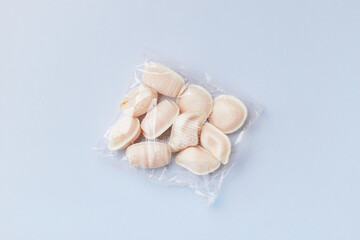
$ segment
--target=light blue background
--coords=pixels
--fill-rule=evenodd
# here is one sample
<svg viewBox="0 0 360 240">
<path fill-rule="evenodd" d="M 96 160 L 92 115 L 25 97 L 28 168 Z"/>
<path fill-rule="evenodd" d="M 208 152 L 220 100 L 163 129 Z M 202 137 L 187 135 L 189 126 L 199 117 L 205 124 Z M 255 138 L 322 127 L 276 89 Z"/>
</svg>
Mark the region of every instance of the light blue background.
<svg viewBox="0 0 360 240">
<path fill-rule="evenodd" d="M 360 1 L 297 0 L 209 1 L 118 1 L 114 0 L 54 1 L 12 1 L 0 0 L 0 239 L 254 239 L 360 239 Z M 133 68 L 139 61 L 145 44 L 200 71 L 208 72 L 226 89 L 264 105 L 266 110 L 246 136 L 240 152 L 236 157 L 238 162 L 225 180 L 219 197 L 214 205 L 208 208 L 190 189 L 161 186 L 112 167 L 106 163 L 97 159 L 91 149 L 100 134 L 113 118 Z"/>
</svg>

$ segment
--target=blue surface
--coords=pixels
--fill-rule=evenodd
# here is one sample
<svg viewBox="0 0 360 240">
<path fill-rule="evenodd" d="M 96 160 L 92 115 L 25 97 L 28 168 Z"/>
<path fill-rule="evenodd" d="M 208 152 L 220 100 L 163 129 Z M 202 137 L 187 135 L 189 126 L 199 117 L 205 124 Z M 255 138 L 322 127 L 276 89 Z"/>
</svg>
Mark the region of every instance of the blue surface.
<svg viewBox="0 0 360 240">
<path fill-rule="evenodd" d="M 360 239 L 360 44 L 360 4 L 359 0 L 333 1 L 264 1 L 141 1 L 36 1 L 0 1 L 0 239 L 171 239 L 328 239 Z M 144 43 L 171 57 L 212 75 L 223 87 L 264 105 L 266 110 L 246 136 L 236 165 L 226 179 L 216 203 L 209 208 L 189 189 L 160 186 L 115 168 L 97 159 L 91 149 L 100 134 L 115 115 L 119 101 L 132 72 L 132 67 L 139 63 Z"/>
</svg>

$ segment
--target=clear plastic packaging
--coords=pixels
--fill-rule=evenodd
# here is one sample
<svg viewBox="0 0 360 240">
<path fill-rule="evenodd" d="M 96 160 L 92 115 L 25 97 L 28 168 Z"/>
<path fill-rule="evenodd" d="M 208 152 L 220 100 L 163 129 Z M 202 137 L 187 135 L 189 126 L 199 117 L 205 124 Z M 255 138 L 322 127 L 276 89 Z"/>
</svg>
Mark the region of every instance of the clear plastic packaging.
<svg viewBox="0 0 360 240">
<path fill-rule="evenodd" d="M 203 175 L 197 175 L 174 162 L 179 152 L 172 153 L 171 161 L 168 165 L 158 168 L 143 168 L 130 165 L 126 155 L 126 149 L 118 150 L 109 150 L 108 145 L 109 132 L 124 115 L 120 110 L 119 114 L 101 136 L 94 147 L 94 150 L 100 158 L 117 167 L 166 185 L 170 185 L 188 187 L 192 188 L 194 192 L 203 198 L 208 206 L 214 202 L 217 196 L 225 177 L 230 170 L 238 160 L 233 157 L 238 149 L 241 141 L 253 122 L 257 119 L 261 112 L 261 107 L 238 96 L 234 96 L 243 102 L 247 109 L 247 116 L 241 127 L 233 133 L 225 134 L 229 137 L 231 144 L 231 152 L 229 160 L 226 164 L 222 164 L 213 172 Z M 131 89 L 143 84 L 142 73 L 143 75 L 145 65 L 151 62 L 159 63 L 169 68 L 179 74 L 185 81 L 185 85 L 181 90 L 179 96 L 185 91 L 186 87 L 191 84 L 195 84 L 202 87 L 208 91 L 214 100 L 218 96 L 226 94 L 233 95 L 223 91 L 220 87 L 220 83 L 212 80 L 210 76 L 206 73 L 202 74 L 190 70 L 181 64 L 149 51 L 144 53 L 144 59 L 143 63 L 135 67 L 133 78 L 128 86 L 127 92 Z M 166 131 L 155 139 L 148 139 L 142 134 L 133 142 L 129 144 L 144 142 L 157 142 L 168 143 L 173 128 L 165 126 Z M 176 98 L 165 96 L 158 92 L 157 104 L 165 100 L 176 102 Z M 156 99 L 149 108 L 148 113 L 156 106 Z M 145 114 L 137 117 L 141 123 L 144 118 Z M 169 95 L 175 95 L 173 90 Z M 118 105 L 128 102 L 124 101 Z M 201 128 L 201 125 L 194 128 Z M 182 137 L 180 132 L 180 140 Z M 149 129 L 155 132 L 156 130 Z"/>
</svg>

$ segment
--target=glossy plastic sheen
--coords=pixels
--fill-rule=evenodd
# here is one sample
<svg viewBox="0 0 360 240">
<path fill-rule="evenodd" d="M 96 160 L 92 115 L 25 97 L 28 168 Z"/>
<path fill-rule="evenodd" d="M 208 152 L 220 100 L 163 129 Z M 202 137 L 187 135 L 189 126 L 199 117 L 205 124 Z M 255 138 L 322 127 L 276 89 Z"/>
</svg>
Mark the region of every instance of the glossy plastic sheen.
<svg viewBox="0 0 360 240">
<path fill-rule="evenodd" d="M 120 106 L 121 111 L 126 115 L 134 117 L 136 117 L 140 116 L 144 114 L 152 107 L 156 105 L 158 95 L 157 92 L 151 89 L 144 86 L 144 85 L 140 85 L 130 90 L 124 97 L 122 102 Z"/>
<path fill-rule="evenodd" d="M 202 146 L 207 150 L 213 154 L 216 158 L 224 164 L 227 164 L 228 162 L 231 151 L 231 143 L 229 137 L 222 132 L 214 126 L 208 122 L 203 125 L 203 126 L 201 130 L 200 141 L 201 146 Z"/>
<path fill-rule="evenodd" d="M 141 168 L 158 168 L 163 167 L 169 164 L 171 159 L 171 150 L 168 144 L 160 142 L 153 142 L 147 141 L 149 142 L 143 142 L 132 145 L 126 149 L 126 157 L 130 164 L 133 166 Z"/>
<path fill-rule="evenodd" d="M 146 85 L 158 94 L 157 105 L 151 104 L 146 114 L 139 116 L 139 120 L 142 124 L 142 133 L 135 142 L 132 138 L 127 144 L 135 143 L 128 147 L 128 158 L 125 150 L 112 151 L 108 148 L 109 136 L 113 134 L 111 130 L 124 115 L 123 111 L 118 115 L 102 134 L 94 148 L 100 158 L 119 168 L 165 185 L 174 186 L 188 187 L 204 199 L 207 205 L 213 203 L 217 196 L 226 176 L 236 163 L 243 161 L 237 153 L 241 142 L 246 133 L 261 111 L 261 107 L 238 96 L 238 90 L 230 87 L 231 93 L 226 92 L 221 89 L 221 80 L 215 80 L 207 73 L 191 71 L 184 65 L 150 51 L 145 53 L 144 62 L 134 67 L 133 78 L 129 83 L 127 88 L 120 89 L 125 93 L 141 85 Z M 237 121 L 237 125 L 242 125 L 239 129 L 228 135 L 231 143 L 231 153 L 226 165 L 220 162 L 226 163 L 226 142 L 218 132 L 209 131 L 203 135 L 203 141 L 199 133 L 200 140 L 196 146 L 190 146 L 178 152 L 173 152 L 170 156 L 170 144 L 174 144 L 174 149 L 180 145 L 180 149 L 189 144 L 195 144 L 196 140 L 193 135 L 186 131 L 191 124 L 184 120 L 180 121 L 171 127 L 180 112 L 179 108 L 175 102 L 177 101 L 183 112 L 190 112 L 195 109 L 207 113 L 210 100 L 214 101 L 218 96 L 230 94 L 242 100 L 247 109 L 247 116 L 245 121 Z M 162 147 L 161 154 L 155 153 L 155 148 L 145 147 L 146 143 L 153 144 L 154 141 L 163 143 L 168 147 Z M 172 128 L 179 124 L 176 131 L 171 138 Z M 229 109 L 224 112 L 230 112 L 230 116 L 227 114 L 223 116 L 231 119 L 231 113 Z M 108 89 L 118 93 L 119 89 Z M 220 68 L 211 71 L 221 72 Z M 235 105 L 235 109 L 239 109 L 239 104 Z M 200 146 L 201 142 L 208 150 Z M 234 184 L 232 181 L 225 184 Z M 213 145 L 211 141 L 218 142 Z M 216 106 L 214 112 L 218 112 Z M 198 104 L 202 102 L 207 104 Z"/>
<path fill-rule="evenodd" d="M 179 113 L 179 109 L 175 102 L 168 100 L 164 100 L 146 114 L 145 118 L 141 121 L 141 126 L 144 136 L 149 139 L 154 139 L 158 137 L 162 134 L 173 124 Z"/>
<path fill-rule="evenodd" d="M 197 175 L 204 175 L 212 172 L 216 170 L 220 165 L 220 161 L 215 158 L 211 153 L 200 146 L 195 146 L 197 147 L 190 147 L 180 152 L 176 158 L 176 163 L 181 166 L 185 168 L 191 172 Z"/>
<path fill-rule="evenodd" d="M 201 112 L 185 112 L 177 117 L 175 122 L 172 127 L 169 144 L 173 152 L 177 152 L 185 148 L 190 146 L 194 146 L 198 144 L 199 136 L 200 131 L 207 117 L 205 113 Z"/>
<path fill-rule="evenodd" d="M 184 86 L 185 83 L 183 78 L 177 73 L 169 68 L 162 65 L 154 62 L 150 62 L 145 65 L 142 75 L 142 82 L 147 86 L 153 89 L 159 93 L 171 97 L 177 97 L 180 91 Z"/>
<path fill-rule="evenodd" d="M 126 116 L 122 118 L 111 128 L 108 139 L 108 146 L 109 150 L 118 150 L 126 148 L 129 145 L 137 139 L 140 136 L 141 132 L 139 119 Z"/>
<path fill-rule="evenodd" d="M 213 101 L 212 97 L 208 91 L 202 87 L 198 85 L 194 84 L 190 84 L 192 85 L 187 86 L 184 92 L 181 93 L 178 97 L 176 101 L 180 109 L 180 113 L 187 112 L 193 112 L 198 111 L 203 112 L 207 115 L 205 116 L 208 117 L 212 110 L 213 105 Z"/>
</svg>

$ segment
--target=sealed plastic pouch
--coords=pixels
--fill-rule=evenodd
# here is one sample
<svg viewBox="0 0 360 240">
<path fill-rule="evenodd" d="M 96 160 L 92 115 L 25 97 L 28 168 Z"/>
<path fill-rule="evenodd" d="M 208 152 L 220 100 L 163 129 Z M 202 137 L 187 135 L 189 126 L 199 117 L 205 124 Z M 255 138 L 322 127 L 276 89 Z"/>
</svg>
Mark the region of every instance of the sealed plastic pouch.
<svg viewBox="0 0 360 240">
<path fill-rule="evenodd" d="M 120 103 L 119 114 L 110 127 L 103 133 L 94 147 L 98 156 L 115 166 L 163 184 L 190 187 L 210 205 L 216 199 L 224 178 L 235 163 L 242 160 L 234 158 L 235 152 L 239 149 L 240 143 L 245 134 L 261 112 L 261 107 L 232 94 L 223 91 L 218 82 L 210 80 L 209 74 L 201 74 L 188 70 L 182 64 L 176 63 L 157 54 L 146 52 L 144 62 L 134 68 L 134 76 Z"/>
</svg>

